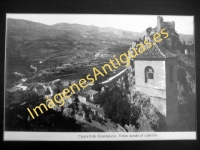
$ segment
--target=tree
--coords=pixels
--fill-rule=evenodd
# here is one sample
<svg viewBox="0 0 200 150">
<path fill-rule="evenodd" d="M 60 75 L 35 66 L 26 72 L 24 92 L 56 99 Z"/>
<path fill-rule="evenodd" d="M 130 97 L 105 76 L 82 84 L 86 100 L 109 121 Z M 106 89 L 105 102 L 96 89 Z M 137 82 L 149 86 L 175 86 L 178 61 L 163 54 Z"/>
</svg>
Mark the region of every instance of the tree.
<svg viewBox="0 0 200 150">
<path fill-rule="evenodd" d="M 129 124 L 130 112 L 130 105 L 126 99 L 125 98 L 125 97 L 120 98 L 122 99 L 118 99 L 117 103 L 116 114 L 116 118 L 117 118 L 119 123 L 123 126 L 126 124 Z"/>
<path fill-rule="evenodd" d="M 140 117 L 140 115 L 141 111 L 139 107 L 133 106 L 131 106 L 130 119 L 130 123 L 133 125 L 137 125 L 137 122 Z"/>
<path fill-rule="evenodd" d="M 73 103 L 76 111 L 78 111 L 79 110 L 78 105 L 79 100 L 76 93 L 75 95 L 74 93 L 75 99 Z"/>
<path fill-rule="evenodd" d="M 85 113 L 85 117 L 86 121 L 90 122 L 91 124 L 91 120 L 89 115 L 91 111 L 91 109 L 90 108 L 86 108 L 88 107 L 84 104 L 82 104 L 82 108 Z"/>
<path fill-rule="evenodd" d="M 125 124 L 129 124 L 130 112 L 130 104 L 129 104 L 127 99 L 126 98 L 126 94 L 123 94 L 125 91 L 117 87 L 114 87 L 111 91 L 105 92 L 105 103 L 103 107 L 104 111 L 106 117 L 111 119 L 113 121 L 117 123 L 120 123 L 123 127 Z"/>
<path fill-rule="evenodd" d="M 183 39 L 183 44 L 185 47 L 185 41 Z"/>
<path fill-rule="evenodd" d="M 95 83 L 94 81 L 94 86 L 91 88 L 99 92 L 101 92 L 101 88 L 104 86 L 102 85 L 97 81 Z"/>
</svg>

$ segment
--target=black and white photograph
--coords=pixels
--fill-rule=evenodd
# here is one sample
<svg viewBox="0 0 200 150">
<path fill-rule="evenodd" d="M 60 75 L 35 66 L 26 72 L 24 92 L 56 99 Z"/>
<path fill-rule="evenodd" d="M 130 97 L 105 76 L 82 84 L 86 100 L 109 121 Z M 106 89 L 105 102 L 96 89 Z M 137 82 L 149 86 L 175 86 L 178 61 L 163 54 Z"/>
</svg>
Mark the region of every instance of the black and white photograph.
<svg viewBox="0 0 200 150">
<path fill-rule="evenodd" d="M 196 140 L 196 85 L 194 23 L 194 16 L 174 15 L 103 14 L 40 14 L 6 13 L 6 20 L 4 92 L 4 140 L 48 140 L 71 141 L 132 140 L 180 140 Z"/>
</svg>

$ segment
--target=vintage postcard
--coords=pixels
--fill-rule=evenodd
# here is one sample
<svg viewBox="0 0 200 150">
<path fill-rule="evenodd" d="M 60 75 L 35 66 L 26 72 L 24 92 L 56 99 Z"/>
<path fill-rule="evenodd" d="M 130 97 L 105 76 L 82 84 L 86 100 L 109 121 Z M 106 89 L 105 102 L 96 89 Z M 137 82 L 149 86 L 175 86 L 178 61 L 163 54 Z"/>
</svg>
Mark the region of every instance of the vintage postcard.
<svg viewBox="0 0 200 150">
<path fill-rule="evenodd" d="M 196 84 L 195 59 L 194 16 L 141 15 L 131 14 L 127 15 L 95 14 L 10 14 L 6 15 L 5 71 L 4 121 L 4 141 L 11 141 L 107 141 L 117 141 L 124 140 L 128 141 L 143 140 L 196 140 Z"/>
</svg>

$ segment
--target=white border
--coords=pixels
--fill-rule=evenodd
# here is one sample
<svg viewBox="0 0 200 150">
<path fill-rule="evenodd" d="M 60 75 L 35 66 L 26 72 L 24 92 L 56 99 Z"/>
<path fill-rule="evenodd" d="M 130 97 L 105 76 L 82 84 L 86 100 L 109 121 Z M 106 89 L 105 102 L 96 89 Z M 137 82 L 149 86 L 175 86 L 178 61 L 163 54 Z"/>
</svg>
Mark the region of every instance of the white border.
<svg viewBox="0 0 200 150">
<path fill-rule="evenodd" d="M 104 132 L 106 133 L 98 132 L 16 132 L 4 131 L 4 137 L 4 141 L 136 141 L 157 140 L 197 140 L 197 137 L 196 132 L 144 132 L 113 132 Z M 4 76 L 6 76 L 6 46 L 5 49 L 5 57 Z M 6 81 L 4 81 L 4 88 L 5 90 L 5 85 Z M 7 42 L 7 40 L 6 39 L 5 42 L 5 46 Z M 5 102 L 5 94 L 4 96 L 4 104 Z M 4 112 L 4 120 L 5 118 L 5 110 Z M 6 29 L 7 27 L 7 20 L 6 22 Z M 7 29 L 6 31 L 6 37 L 7 35 Z M 5 131 L 5 123 L 4 125 L 4 129 Z M 173 16 L 178 16 L 176 15 L 170 15 Z M 7 17 L 8 13 L 7 15 L 6 13 L 6 19 Z M 165 16 L 167 15 L 163 15 L 161 16 Z M 193 19 L 194 21 L 194 16 Z"/>
<path fill-rule="evenodd" d="M 83 133 L 77 132 L 78 133 L 70 132 L 13 132 L 5 131 L 4 134 L 4 141 L 132 141 L 161 140 L 196 140 L 196 132 L 127 132 L 114 132 L 116 133 L 110 132 L 103 133 L 101 132 L 81 132 Z"/>
</svg>

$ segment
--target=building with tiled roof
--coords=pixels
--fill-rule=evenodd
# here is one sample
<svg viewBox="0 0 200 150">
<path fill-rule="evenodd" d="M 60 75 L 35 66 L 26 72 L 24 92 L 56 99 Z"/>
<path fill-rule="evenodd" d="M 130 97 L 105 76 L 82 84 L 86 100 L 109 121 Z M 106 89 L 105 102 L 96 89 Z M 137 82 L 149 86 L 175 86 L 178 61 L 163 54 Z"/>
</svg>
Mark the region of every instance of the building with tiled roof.
<svg viewBox="0 0 200 150">
<path fill-rule="evenodd" d="M 166 120 L 167 125 L 171 127 L 175 124 L 178 119 L 178 99 L 177 76 L 177 58 L 175 54 L 171 52 L 172 50 L 169 51 L 168 46 L 164 46 L 166 45 L 162 43 L 158 43 L 153 45 L 151 48 L 147 49 L 142 53 L 138 52 L 138 56 L 134 59 L 135 73 L 135 86 L 136 90 L 146 94 L 151 97 L 150 98 L 151 104 L 155 106 L 158 111 L 163 115 Z M 156 43 L 152 38 L 148 38 L 149 42 L 154 43 Z M 158 22 L 158 26 L 160 26 L 160 22 Z M 132 46 L 136 44 L 134 42 Z"/>
<path fill-rule="evenodd" d="M 94 90 L 90 89 L 87 91 L 83 93 L 85 93 L 89 95 L 90 95 L 90 101 L 92 101 L 98 98 L 99 94 L 100 93 Z"/>
<path fill-rule="evenodd" d="M 176 56 L 177 55 L 173 53 L 168 50 L 162 46 L 155 44 L 157 45 L 152 46 L 150 49 L 146 49 L 143 53 L 138 55 L 135 59 L 139 59 L 137 60 L 142 59 L 162 59 L 175 58 Z"/>
</svg>

